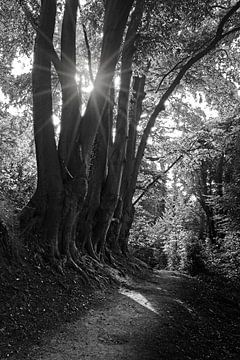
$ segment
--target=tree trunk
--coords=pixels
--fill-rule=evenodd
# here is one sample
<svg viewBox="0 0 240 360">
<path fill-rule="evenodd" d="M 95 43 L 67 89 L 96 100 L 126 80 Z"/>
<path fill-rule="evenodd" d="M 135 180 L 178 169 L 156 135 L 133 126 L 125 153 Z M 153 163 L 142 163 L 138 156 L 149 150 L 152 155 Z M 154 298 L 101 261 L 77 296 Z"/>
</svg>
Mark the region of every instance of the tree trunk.
<svg viewBox="0 0 240 360">
<path fill-rule="evenodd" d="M 42 222 L 42 227 L 44 230 L 44 243 L 42 244 L 51 260 L 59 256 L 58 245 L 58 234 L 60 223 L 62 204 L 63 187 L 60 168 L 55 140 L 54 128 L 52 122 L 52 102 L 51 79 L 51 47 L 55 23 L 56 7 L 56 1 L 41 0 L 41 11 L 39 25 L 39 32 L 37 33 L 34 50 L 34 57 L 32 77 L 34 134 L 36 147 L 36 151 L 38 174 L 38 181 L 36 193 L 36 197 L 38 201 L 38 208 L 41 212 Z"/>
<path fill-rule="evenodd" d="M 108 164 L 108 172 L 106 181 L 102 190 L 100 206 L 98 210 L 95 228 L 95 237 L 98 248 L 98 252 L 103 253 L 108 231 L 119 199 L 123 170 L 125 163 L 128 128 L 128 108 L 132 71 L 133 58 L 135 51 L 134 43 L 135 43 L 137 31 L 140 26 L 143 10 L 144 1 L 138 0 L 136 3 L 135 9 L 131 17 L 131 19 L 125 39 L 121 61 L 121 74 L 120 89 L 118 103 L 118 113 L 116 123 L 116 137 L 112 149 Z"/>
<path fill-rule="evenodd" d="M 97 240 L 94 234 L 93 229 L 96 222 L 96 214 L 101 202 L 101 196 L 103 185 L 106 181 L 109 151 L 111 139 L 112 125 L 112 119 L 113 115 L 112 111 L 113 103 L 113 92 L 108 101 L 108 105 L 106 106 L 102 120 L 96 136 L 92 152 L 88 183 L 88 194 L 84 206 L 84 210 L 82 216 L 84 216 L 84 224 L 81 225 L 85 228 L 81 232 L 83 237 L 82 240 L 82 249 L 86 248 L 90 250 L 91 254 L 94 258 L 97 258 Z"/>
<path fill-rule="evenodd" d="M 134 0 L 126 0 L 123 2 L 120 0 L 112 0 L 108 2 L 107 0 L 104 21 L 103 38 L 99 69 L 97 73 L 94 85 L 94 89 L 91 95 L 87 105 L 86 111 L 80 125 L 79 138 L 84 161 L 88 162 L 97 130 L 102 118 L 107 101 L 115 70 L 116 65 L 118 60 L 123 36 L 129 14 Z"/>
<path fill-rule="evenodd" d="M 127 251 L 127 239 L 133 219 L 134 211 L 132 204 L 132 202 L 136 186 L 138 172 L 136 166 L 135 167 L 136 161 L 135 153 L 136 151 L 136 142 L 137 126 L 139 122 L 142 111 L 142 103 L 145 96 L 144 90 L 146 77 L 144 76 L 140 78 L 136 77 L 135 76 L 133 86 L 133 103 L 130 118 L 128 139 L 126 157 L 126 161 L 124 169 L 122 182 L 121 187 L 121 197 L 123 202 L 122 209 L 122 215 L 121 220 L 119 224 L 120 229 L 118 231 L 119 235 L 119 239 L 118 239 L 121 249 L 124 249 L 124 253 L 128 252 Z"/>
<path fill-rule="evenodd" d="M 87 191 L 86 168 L 80 154 L 80 148 L 77 141 L 77 133 L 80 122 L 80 98 L 77 85 L 75 78 L 76 72 L 76 24 L 78 4 L 78 0 L 67 0 L 66 2 L 62 27 L 61 46 L 61 53 L 62 75 L 61 81 L 62 91 L 62 104 L 61 129 L 59 143 L 59 156 L 61 163 L 61 167 L 64 186 L 64 203 L 62 216 L 61 239 L 61 254 L 66 257 L 69 263 L 76 267 L 77 258 L 76 235 L 77 220 L 83 203 L 86 196 Z"/>
</svg>

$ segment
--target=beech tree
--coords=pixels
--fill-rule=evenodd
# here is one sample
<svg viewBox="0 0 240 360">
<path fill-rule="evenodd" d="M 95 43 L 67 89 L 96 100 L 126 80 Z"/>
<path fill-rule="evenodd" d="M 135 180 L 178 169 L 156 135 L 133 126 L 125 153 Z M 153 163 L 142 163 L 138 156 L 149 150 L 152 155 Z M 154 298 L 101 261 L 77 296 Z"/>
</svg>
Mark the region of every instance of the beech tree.
<svg viewBox="0 0 240 360">
<path fill-rule="evenodd" d="M 166 102 L 183 82 L 189 70 L 194 71 L 195 65 L 205 57 L 211 55 L 218 45 L 230 35 L 233 39 L 239 28 L 235 24 L 240 2 L 225 10 L 208 14 L 209 6 L 205 1 L 190 5 L 191 13 L 187 35 L 180 30 L 182 20 L 178 17 L 188 18 L 188 1 L 179 1 L 171 7 L 167 1 L 160 2 L 139 0 L 108 0 L 99 5 L 104 13 L 101 41 L 101 50 L 96 74 L 90 74 L 94 84 L 83 115 L 81 111 L 82 103 L 81 88 L 77 81 L 77 41 L 79 17 L 78 10 L 80 6 L 78 0 L 67 0 L 63 2 L 41 0 L 40 15 L 36 16 L 38 9 L 23 1 L 19 2 L 26 17 L 36 32 L 32 78 L 34 136 L 36 147 L 37 171 L 37 188 L 29 203 L 22 212 L 21 219 L 22 230 L 25 235 L 32 233 L 37 234 L 35 240 L 46 258 L 60 270 L 65 263 L 75 268 L 85 276 L 81 254 L 87 254 L 98 262 L 107 260 L 115 266 L 117 256 L 128 255 L 128 236 L 134 216 L 134 197 L 138 176 L 150 133 L 156 121 L 165 110 Z M 60 135 L 56 134 L 53 123 L 53 78 L 56 74 L 61 88 L 61 118 Z M 159 73 L 159 81 L 153 102 L 146 99 L 149 93 L 151 97 L 152 72 Z M 88 52 L 89 67 L 91 70 L 91 52 L 85 27 L 84 34 Z M 61 26 L 61 36 L 59 40 L 55 35 L 57 19 Z M 190 33 L 198 24 L 202 26 L 203 31 L 197 32 L 195 37 Z M 116 74 L 120 74 L 120 89 L 116 89 L 114 82 Z M 145 110 L 148 116 L 143 126 L 141 117 Z M 207 18 L 211 23 L 211 29 L 203 28 Z M 179 40 L 179 50 L 175 49 L 177 36 Z M 178 25 L 173 28 L 169 20 L 170 15 L 173 23 Z M 144 130 L 139 134 L 138 127 L 139 123 Z M 171 28 L 171 41 L 166 43 Z M 159 62 L 152 59 L 162 54 Z M 61 23 L 58 17 L 60 12 L 63 18 Z"/>
<path fill-rule="evenodd" d="M 116 66 L 118 60 L 124 32 L 133 1 L 126 1 L 123 6 L 120 1 L 110 1 L 105 4 L 105 10 L 102 46 L 99 67 L 95 80 L 94 89 L 89 99 L 84 116 L 80 115 L 80 99 L 75 77 L 76 73 L 76 22 L 78 6 L 78 1 L 66 1 L 62 25 L 61 42 L 61 58 L 59 59 L 53 47 L 53 37 L 56 13 L 56 1 L 42 1 L 39 23 L 36 27 L 37 33 L 34 52 L 33 76 L 33 113 L 38 173 L 38 185 L 34 195 L 26 209 L 27 214 L 30 208 L 35 213 L 30 215 L 34 217 L 38 214 L 41 226 L 44 230 L 43 235 L 43 245 L 52 263 L 65 257 L 69 264 L 80 270 L 78 263 L 78 248 L 86 249 L 93 257 L 98 258 L 102 253 L 104 248 L 106 235 L 114 209 L 110 211 L 110 217 L 106 219 L 106 227 L 102 222 L 103 234 L 99 237 L 94 239 L 92 228 L 93 219 L 100 204 L 100 200 L 103 184 L 107 182 L 106 175 L 106 170 L 109 160 L 109 151 L 111 132 L 110 91 Z M 52 114 L 51 63 L 55 66 L 62 89 L 62 104 L 61 127 L 58 148 L 56 144 L 53 125 L 51 120 Z M 106 194 L 106 202 L 118 196 L 119 181 L 116 173 L 116 186 L 112 181 L 114 189 L 108 191 L 111 195 Z M 139 24 L 129 27 L 133 41 Z M 77 227 L 80 216 L 84 217 L 79 229 Z M 123 162 L 124 143 L 121 158 L 117 158 L 119 162 Z M 108 179 L 113 176 L 113 171 L 109 170 Z M 139 17 L 138 15 L 133 17 L 134 23 Z M 135 8 L 136 13 L 142 1 Z M 103 218 L 104 211 L 99 212 Z M 94 163 L 94 157 L 99 164 Z M 82 234 L 80 239 L 78 233 Z"/>
</svg>

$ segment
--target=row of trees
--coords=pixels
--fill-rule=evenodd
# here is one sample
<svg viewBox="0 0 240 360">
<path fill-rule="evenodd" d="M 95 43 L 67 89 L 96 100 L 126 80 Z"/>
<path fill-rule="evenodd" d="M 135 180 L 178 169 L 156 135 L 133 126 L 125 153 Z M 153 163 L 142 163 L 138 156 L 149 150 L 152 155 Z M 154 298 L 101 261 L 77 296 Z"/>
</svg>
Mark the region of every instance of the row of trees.
<svg viewBox="0 0 240 360">
<path fill-rule="evenodd" d="M 34 36 L 32 83 L 29 88 L 29 75 L 22 75 L 16 80 L 9 69 L 6 78 L 1 80 L 2 89 L 15 103 L 24 104 L 25 113 L 29 108 L 28 96 L 23 99 L 16 85 L 20 84 L 27 94 L 32 89 L 32 111 L 37 164 L 37 183 L 36 188 L 28 203 L 21 212 L 21 228 L 25 238 L 34 236 L 34 250 L 39 252 L 60 270 L 65 263 L 82 272 L 81 254 L 86 253 L 99 262 L 107 260 L 116 265 L 114 257 L 128 254 L 128 239 L 134 216 L 136 201 L 136 189 L 144 171 L 153 155 L 149 140 L 150 136 L 158 138 L 158 148 L 154 152 L 162 151 L 165 145 L 161 121 L 171 113 L 173 117 L 186 116 L 181 111 L 182 98 L 187 91 L 191 93 L 203 88 L 206 75 L 213 83 L 215 71 L 214 61 L 232 45 L 237 49 L 238 33 L 238 12 L 240 2 L 231 4 L 227 1 L 216 2 L 162 1 L 126 0 L 94 1 L 83 6 L 76 0 L 56 1 L 41 0 L 41 4 L 33 0 L 29 2 L 16 1 L 15 8 L 18 12 L 16 30 L 8 29 L 13 51 L 7 55 L 8 62 L 24 52 L 30 53 L 29 44 L 24 41 Z M 198 180 L 202 195 L 201 204 L 206 214 L 211 208 L 206 198 L 209 191 L 209 169 L 205 170 L 208 159 L 198 157 L 201 164 Z M 160 161 L 160 168 L 155 169 L 162 176 L 183 157 L 183 153 L 176 154 L 174 142 L 166 144 L 168 160 Z M 215 100 L 209 83 L 205 94 L 213 105 Z M 93 83 L 93 89 L 88 98 L 84 90 L 84 85 Z M 5 14 L 5 26 L 10 15 L 6 3 L 1 5 Z M 9 123 L 9 109 L 6 105 L 4 116 Z M 6 39 L 1 39 L 4 51 L 8 48 Z M 60 123 L 56 127 L 53 121 L 57 117 Z M 151 132 L 156 126 L 160 127 L 159 131 Z M 186 143 L 190 139 L 186 130 Z M 19 177 L 23 176 L 23 163 Z M 213 219 L 211 213 L 205 218 Z M 7 82 L 14 86 L 6 87 Z M 212 232 L 211 239 L 216 237 Z"/>
</svg>

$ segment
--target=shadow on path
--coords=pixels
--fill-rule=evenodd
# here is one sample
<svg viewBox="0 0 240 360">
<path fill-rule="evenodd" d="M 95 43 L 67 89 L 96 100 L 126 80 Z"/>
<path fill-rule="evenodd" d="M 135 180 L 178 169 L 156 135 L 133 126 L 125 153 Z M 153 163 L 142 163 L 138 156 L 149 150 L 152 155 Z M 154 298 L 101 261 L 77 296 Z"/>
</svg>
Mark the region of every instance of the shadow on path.
<svg viewBox="0 0 240 360">
<path fill-rule="evenodd" d="M 45 339 L 40 346 L 35 346 L 28 357 L 35 360 L 83 360 L 87 359 L 104 360 L 126 359 L 131 360 L 183 360 L 187 359 L 198 360 L 212 359 L 235 360 L 240 360 L 240 339 L 239 328 L 240 320 L 239 307 L 235 304 L 224 303 L 223 299 L 218 299 L 216 294 L 198 280 L 173 272 L 159 271 L 153 276 L 152 281 L 145 281 L 127 282 L 120 288 L 118 293 L 113 293 L 102 307 L 90 310 L 84 317 L 77 321 L 63 326 L 52 339 Z"/>
</svg>

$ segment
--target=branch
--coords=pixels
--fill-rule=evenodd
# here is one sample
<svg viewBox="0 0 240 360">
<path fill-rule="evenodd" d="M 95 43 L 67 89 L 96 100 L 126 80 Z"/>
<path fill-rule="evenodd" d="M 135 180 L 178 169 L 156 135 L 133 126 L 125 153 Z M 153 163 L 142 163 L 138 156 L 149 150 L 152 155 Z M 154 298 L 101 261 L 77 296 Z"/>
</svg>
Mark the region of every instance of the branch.
<svg viewBox="0 0 240 360">
<path fill-rule="evenodd" d="M 52 43 L 47 39 L 49 47 L 51 59 L 55 69 L 59 78 L 60 83 L 62 84 L 62 73 L 63 73 L 61 61 L 58 56 L 56 52 Z M 28 7 L 23 0 L 20 0 L 19 3 L 27 19 L 32 26 L 34 30 L 38 33 L 39 33 L 46 38 L 44 34 L 40 30 L 35 18 L 33 16 L 31 12 Z"/>
<path fill-rule="evenodd" d="M 240 7 L 240 1 L 238 1 L 227 13 L 222 19 L 219 23 L 216 33 L 214 37 L 206 47 L 191 57 L 181 69 L 171 84 L 162 96 L 159 101 L 150 117 L 146 127 L 144 131 L 139 145 L 135 161 L 134 172 L 138 172 L 145 149 L 148 137 L 152 128 L 154 125 L 157 117 L 161 111 L 165 110 L 165 104 L 166 100 L 170 97 L 188 70 L 196 63 L 215 48 L 218 43 L 225 37 L 234 31 L 237 31 L 238 27 L 233 29 L 224 34 L 223 35 L 223 30 L 224 26 L 229 19 Z"/>
<path fill-rule="evenodd" d="M 155 179 L 147 185 L 147 186 L 135 201 L 134 200 L 133 206 L 140 201 L 140 200 L 153 185 L 165 174 L 177 163 L 186 155 L 189 156 L 190 151 L 192 152 L 201 149 L 201 146 L 195 147 L 192 146 L 198 141 L 196 139 L 190 146 L 187 150 L 186 150 L 180 155 L 177 158 L 173 163 L 169 165 L 167 169 L 159 175 L 155 177 Z"/>
<path fill-rule="evenodd" d="M 225 38 L 227 36 L 240 30 L 240 26 L 238 27 L 233 28 L 224 34 L 223 34 L 222 38 Z"/>
<path fill-rule="evenodd" d="M 189 58 L 189 55 L 187 56 L 181 60 L 176 64 L 165 74 L 163 76 L 155 92 L 157 93 L 159 91 L 160 87 L 165 79 L 166 79 L 166 77 L 176 70 L 180 64 Z"/>
<path fill-rule="evenodd" d="M 94 83 L 94 78 L 92 68 L 92 59 L 90 47 L 89 43 L 88 38 L 86 27 L 82 19 L 82 25 L 84 36 L 85 43 L 87 50 L 88 64 L 89 70 L 89 74 L 92 84 Z M 80 0 L 78 2 L 79 11 L 82 18 L 82 11 L 81 7 Z"/>
<path fill-rule="evenodd" d="M 156 91 L 157 93 L 159 90 L 161 85 L 167 76 L 176 70 L 180 64 L 186 60 L 191 56 L 189 55 L 185 57 L 177 63 L 164 75 L 159 84 Z M 218 29 L 217 31 L 221 32 L 221 28 L 223 28 L 227 20 L 226 18 L 225 21 L 223 21 L 227 14 L 223 18 L 219 24 Z M 223 38 L 228 35 L 239 30 L 239 27 L 237 27 L 222 35 L 222 39 Z M 199 53 L 202 48 L 202 45 L 201 47 L 194 51 L 194 55 L 195 54 Z M 233 10 L 233 8 L 229 11 L 229 12 Z M 194 56 L 193 54 L 192 57 Z M 225 9 L 227 9 L 226 7 Z M 210 42 L 211 44 L 211 41 Z M 205 45 L 206 47 L 206 44 Z"/>
<path fill-rule="evenodd" d="M 223 29 L 226 23 L 230 18 L 240 7 L 240 1 L 238 1 L 225 15 L 220 22 L 218 26 L 217 32 L 216 33 L 216 37 L 218 37 L 222 35 L 223 31 Z"/>
<path fill-rule="evenodd" d="M 84 23 L 82 23 L 82 25 L 84 36 L 86 46 L 87 50 L 88 62 L 89 72 L 90 78 L 92 83 L 94 83 L 94 80 L 92 68 L 92 60 L 90 47 L 88 39 L 86 27 Z"/>
<path fill-rule="evenodd" d="M 221 5 L 213 5 L 209 7 L 211 8 L 209 9 L 219 8 L 225 10 L 229 9 L 228 8 L 228 7 Z"/>
<path fill-rule="evenodd" d="M 143 191 L 133 203 L 133 206 L 135 206 L 141 199 L 152 186 L 162 177 L 162 175 L 166 174 L 173 166 L 183 158 L 184 154 L 182 154 L 170 165 L 169 165 L 167 169 L 162 173 L 155 177 L 155 179 L 147 185 L 147 186 Z"/>
<path fill-rule="evenodd" d="M 147 160 L 152 161 L 157 161 L 161 158 L 160 157 L 156 157 L 148 156 L 147 158 L 146 156 Z"/>
</svg>

